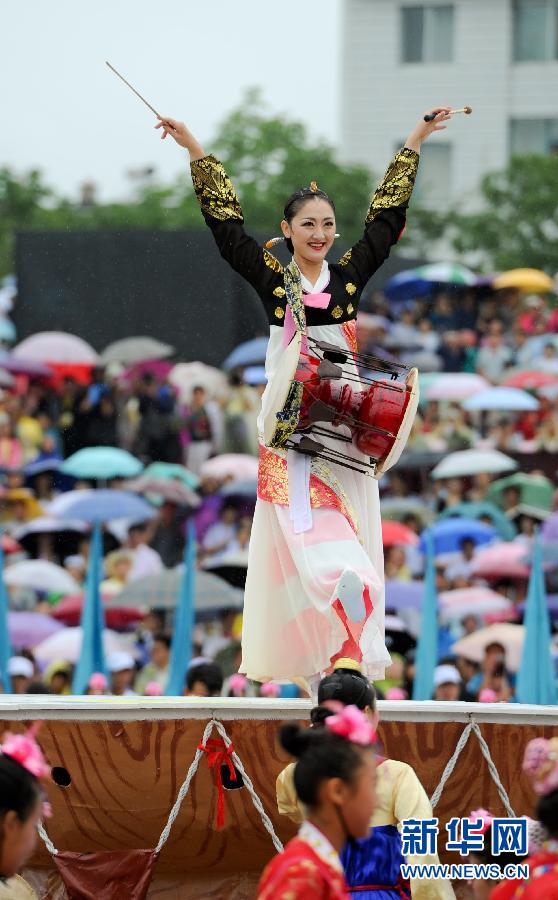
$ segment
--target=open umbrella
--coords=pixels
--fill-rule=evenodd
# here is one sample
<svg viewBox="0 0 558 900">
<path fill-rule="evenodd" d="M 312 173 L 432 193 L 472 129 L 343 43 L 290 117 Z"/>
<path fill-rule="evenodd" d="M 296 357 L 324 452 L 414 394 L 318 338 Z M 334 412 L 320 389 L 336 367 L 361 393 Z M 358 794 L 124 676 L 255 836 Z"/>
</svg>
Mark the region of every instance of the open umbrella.
<svg viewBox="0 0 558 900">
<path fill-rule="evenodd" d="M 33 648 L 34 655 L 39 664 L 44 667 L 57 660 L 63 660 L 75 664 L 80 657 L 83 640 L 83 634 L 81 626 L 73 628 L 64 628 L 42 641 Z M 130 644 L 118 634 L 106 628 L 103 633 L 104 656 L 117 652 L 130 652 Z"/>
<path fill-rule="evenodd" d="M 143 463 L 127 451 L 116 447 L 93 446 L 81 449 L 66 459 L 60 467 L 62 473 L 78 479 L 91 479 L 108 480 L 118 478 L 132 478 L 140 474 L 143 469 Z"/>
<path fill-rule="evenodd" d="M 229 497 L 240 497 L 249 498 L 255 500 L 257 492 L 257 479 L 246 479 L 242 480 L 234 480 L 226 483 L 220 488 L 219 492 L 222 496 Z"/>
<path fill-rule="evenodd" d="M 421 498 L 410 497 L 387 497 L 382 499 L 381 503 L 382 519 L 399 521 L 410 515 L 415 517 L 424 525 L 430 523 L 434 517 L 434 513 Z"/>
<path fill-rule="evenodd" d="M 123 484 L 123 488 L 129 491 L 146 496 L 152 502 L 164 500 L 182 506 L 197 508 L 201 503 L 200 497 L 183 483 L 175 479 L 154 478 L 144 474 L 138 478 L 127 481 Z"/>
<path fill-rule="evenodd" d="M 176 480 L 182 483 L 187 487 L 194 490 L 199 486 L 200 482 L 199 477 L 185 467 L 176 463 L 158 462 L 153 462 L 147 466 L 143 473 L 144 476 L 157 479 L 170 480 Z"/>
<path fill-rule="evenodd" d="M 21 359 L 10 354 L 0 351 L 0 367 L 10 373 L 26 375 L 30 377 L 49 377 L 53 375 L 53 369 L 50 367 L 38 361 L 31 359 Z"/>
<path fill-rule="evenodd" d="M 63 332 L 50 331 L 36 333 L 29 337 L 13 348 L 12 355 L 15 359 L 30 360 L 35 362 L 85 365 L 96 366 L 99 362 L 99 357 L 95 350 L 85 341 L 76 335 Z"/>
<path fill-rule="evenodd" d="M 72 627 L 79 625 L 83 609 L 84 599 L 84 593 L 79 593 L 73 596 L 66 597 L 62 600 L 52 609 L 51 616 L 58 623 Z M 140 608 L 115 606 L 105 609 L 105 619 L 107 627 L 116 631 L 125 630 L 138 624 L 145 617 L 145 611 Z M 106 605 L 106 598 L 102 598 L 103 605 Z M 117 594 L 113 599 L 117 600 Z"/>
<path fill-rule="evenodd" d="M 492 387 L 467 398 L 463 403 L 463 408 L 469 411 L 533 411 L 539 408 L 539 401 L 530 394 L 518 388 L 500 386 Z"/>
<path fill-rule="evenodd" d="M 529 268 L 517 268 L 506 271 L 495 277 L 492 282 L 492 287 L 496 290 L 514 288 L 526 293 L 541 293 L 552 292 L 556 289 L 552 278 L 544 272 L 540 270 Z"/>
<path fill-rule="evenodd" d="M 267 377 L 264 366 L 250 366 L 244 370 L 243 377 L 244 383 L 252 386 L 265 385 L 267 382 Z"/>
<path fill-rule="evenodd" d="M 480 617 L 493 613 L 513 613 L 513 604 L 500 594 L 485 587 L 474 587 L 442 592 L 439 596 L 441 618 L 443 622 L 447 622 L 461 619 L 467 615 L 475 615 Z"/>
<path fill-rule="evenodd" d="M 550 512 L 553 506 L 554 486 L 550 480 L 544 476 L 521 473 L 516 474 L 494 481 L 489 487 L 486 497 L 503 508 L 505 490 L 516 488 L 519 493 L 519 504 Z"/>
<path fill-rule="evenodd" d="M 55 499 L 50 505 L 49 511 L 51 515 L 67 518 L 75 518 L 88 522 L 105 522 L 110 520 L 124 518 L 139 521 L 147 521 L 155 516 L 153 508 L 144 500 L 135 494 L 121 490 L 101 489 L 96 490 L 72 491 Z"/>
<path fill-rule="evenodd" d="M 558 512 L 553 512 L 542 525 L 541 536 L 544 541 L 551 542 L 558 541 Z"/>
<path fill-rule="evenodd" d="M 425 585 L 423 581 L 401 581 L 393 579 L 388 579 L 385 583 L 385 609 L 398 611 L 406 609 L 411 609 L 420 610 L 422 606 L 425 590 Z"/>
<path fill-rule="evenodd" d="M 88 524 L 82 521 L 71 519 L 60 519 L 50 516 L 40 516 L 21 526 L 14 531 L 14 535 L 18 541 L 24 543 L 26 538 L 32 535 L 45 534 L 57 534 L 68 532 L 78 534 L 85 534 L 88 530 Z"/>
<path fill-rule="evenodd" d="M 525 390 L 536 390 L 549 385 L 558 385 L 558 376 L 541 371 L 533 370 L 525 370 L 516 372 L 508 377 L 502 382 L 502 386 L 508 387 L 512 387 Z"/>
<path fill-rule="evenodd" d="M 218 554 L 214 558 L 210 557 L 204 562 L 203 567 L 205 571 L 209 571 L 218 576 L 224 580 L 233 587 L 244 589 L 246 581 L 248 562 L 248 550 L 237 552 Z"/>
<path fill-rule="evenodd" d="M 8 628 L 12 646 L 16 651 L 25 648 L 31 648 L 56 633 L 63 629 L 63 625 L 56 621 L 51 616 L 35 612 L 19 611 L 9 611 L 8 616 Z"/>
<path fill-rule="evenodd" d="M 107 600 L 106 608 L 131 606 L 140 607 L 174 609 L 182 582 L 183 566 L 179 566 L 171 570 L 164 570 L 159 574 L 140 579 L 129 584 L 116 596 Z M 242 610 L 243 604 L 243 592 L 234 589 L 226 582 L 210 572 L 200 571 L 196 574 L 195 595 L 195 612 L 207 612 L 227 608 Z"/>
<path fill-rule="evenodd" d="M 219 396 L 227 396 L 228 386 L 226 375 L 220 370 L 200 362 L 192 362 L 190 363 L 179 363 L 173 367 L 168 376 L 168 380 L 178 392 L 180 400 L 186 403 L 190 401 L 193 388 L 197 386 L 202 386 L 210 397 Z"/>
<path fill-rule="evenodd" d="M 246 454 L 224 454 L 212 458 L 208 460 L 202 465 L 201 472 L 202 477 L 212 477 L 217 479 L 248 480 L 253 480 L 258 478 L 258 462 L 257 458 Z"/>
<path fill-rule="evenodd" d="M 525 630 L 522 625 L 507 623 L 497 623 L 478 630 L 456 642 L 452 648 L 452 652 L 474 662 L 482 663 L 486 647 L 493 643 L 501 644 L 505 648 L 506 658 L 506 668 L 515 673 L 519 667 L 525 634 Z"/>
<path fill-rule="evenodd" d="M 164 359 L 173 355 L 175 350 L 172 346 L 150 337 L 140 336 L 142 337 L 130 337 L 113 342 L 105 348 L 100 357 L 100 361 L 104 365 L 114 362 L 129 366 L 142 361 Z"/>
<path fill-rule="evenodd" d="M 462 540 L 472 540 L 477 547 L 493 542 L 496 536 L 495 529 L 475 519 L 449 518 L 436 522 L 422 533 L 420 541 L 420 550 L 426 554 L 427 540 L 429 535 L 433 543 L 434 552 L 436 556 L 443 554 L 460 552 Z"/>
<path fill-rule="evenodd" d="M 401 301 L 415 297 L 423 296 L 442 286 L 454 286 L 459 287 L 474 286 L 476 282 L 476 276 L 472 271 L 461 265 L 448 263 L 434 263 L 400 272 L 387 281 L 383 288 L 383 292 L 390 300 Z"/>
<path fill-rule="evenodd" d="M 382 522 L 382 541 L 384 547 L 390 547 L 396 545 L 403 545 L 416 546 L 419 542 L 418 536 L 409 528 L 399 522 L 387 520 Z"/>
<path fill-rule="evenodd" d="M 471 569 L 473 577 L 480 577 L 490 580 L 496 580 L 500 578 L 528 578 L 530 569 L 525 562 L 528 551 L 524 544 L 513 542 L 501 542 L 478 550 L 472 562 Z"/>
<path fill-rule="evenodd" d="M 258 337 L 237 346 L 225 360 L 222 365 L 224 369 L 229 371 L 236 368 L 246 367 L 263 363 L 266 357 L 268 342 L 268 336 L 264 337 Z"/>
<path fill-rule="evenodd" d="M 70 594 L 80 590 L 79 585 L 71 575 L 63 568 L 46 560 L 24 560 L 5 567 L 4 572 L 4 582 L 11 587 L 19 586 L 28 587 L 39 592 L 49 593 Z"/>
<path fill-rule="evenodd" d="M 475 519 L 490 519 L 490 523 L 497 533 L 501 540 L 511 541 L 516 535 L 516 529 L 514 526 L 499 508 L 493 503 L 485 501 L 477 502 L 464 502 L 447 507 L 440 516 L 440 519 L 458 518 Z"/>
<path fill-rule="evenodd" d="M 483 473 L 495 473 L 515 470 L 519 466 L 516 461 L 499 451 L 495 450 L 473 450 L 457 451 L 446 456 L 435 467 L 432 472 L 432 478 L 437 480 L 458 477 L 465 477 Z"/>
<path fill-rule="evenodd" d="M 489 382 L 481 376 L 473 373 L 442 373 L 432 384 L 427 387 L 425 395 L 427 400 L 443 400 L 453 402 L 463 400 L 480 392 L 485 390 L 490 387 Z"/>
</svg>

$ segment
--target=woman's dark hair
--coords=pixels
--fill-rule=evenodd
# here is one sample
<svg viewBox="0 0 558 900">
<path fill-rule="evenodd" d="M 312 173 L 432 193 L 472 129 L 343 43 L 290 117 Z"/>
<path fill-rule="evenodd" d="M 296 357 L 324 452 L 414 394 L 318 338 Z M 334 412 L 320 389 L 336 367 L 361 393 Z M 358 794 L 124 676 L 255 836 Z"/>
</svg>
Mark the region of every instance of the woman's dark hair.
<svg viewBox="0 0 558 900">
<path fill-rule="evenodd" d="M 365 676 L 357 670 L 339 668 L 321 680 L 318 687 L 318 703 L 322 704 L 327 701 L 337 701 L 345 705 L 353 705 L 362 710 L 368 707 L 375 711 L 376 705 L 376 693 L 374 688 Z"/>
<path fill-rule="evenodd" d="M 537 809 L 537 819 L 546 829 L 552 838 L 558 837 L 558 789 L 541 797 L 538 802 Z"/>
<path fill-rule="evenodd" d="M 311 808 L 316 806 L 319 787 L 323 780 L 338 778 L 349 784 L 353 781 L 357 769 L 362 763 L 362 752 L 368 748 L 358 746 L 324 728 L 313 729 L 303 728 L 293 722 L 282 726 L 280 733 L 280 741 L 285 750 L 298 759 L 294 772 L 294 783 L 297 794 L 303 804 Z"/>
<path fill-rule="evenodd" d="M 286 202 L 284 209 L 284 218 L 290 225 L 293 219 L 308 200 L 315 199 L 319 199 L 323 200 L 329 204 L 335 214 L 335 207 L 334 203 L 331 199 L 324 191 L 317 189 L 315 190 L 311 187 L 305 187 L 293 193 Z M 294 253 L 294 248 L 290 238 L 285 238 L 286 245 L 290 253 Z"/>
<path fill-rule="evenodd" d="M 15 811 L 19 820 L 25 822 L 34 809 L 42 794 L 39 782 L 32 774 L 15 760 L 8 756 L 0 754 L 0 820 L 11 810 Z"/>
<path fill-rule="evenodd" d="M 187 689 L 192 690 L 196 682 L 202 682 L 207 688 L 209 696 L 215 696 L 219 694 L 223 685 L 223 673 L 221 667 L 215 663 L 211 662 L 209 663 L 203 663 L 192 667 L 188 670 L 186 679 Z"/>
</svg>

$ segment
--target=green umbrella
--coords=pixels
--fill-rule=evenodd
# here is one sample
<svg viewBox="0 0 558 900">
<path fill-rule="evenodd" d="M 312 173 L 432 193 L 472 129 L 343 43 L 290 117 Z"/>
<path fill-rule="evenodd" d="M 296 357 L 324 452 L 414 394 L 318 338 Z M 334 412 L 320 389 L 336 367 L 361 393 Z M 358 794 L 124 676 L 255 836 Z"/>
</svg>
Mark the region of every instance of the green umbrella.
<svg viewBox="0 0 558 900">
<path fill-rule="evenodd" d="M 199 486 L 200 482 L 199 478 L 185 467 L 178 464 L 163 462 L 155 462 L 148 465 L 143 474 L 148 477 L 157 479 L 170 480 L 177 480 L 181 482 L 189 488 L 194 490 Z"/>
<path fill-rule="evenodd" d="M 474 519 L 489 518 L 502 540 L 513 540 L 516 535 L 516 529 L 499 508 L 494 503 L 488 502 L 464 502 L 454 505 L 448 508 L 440 515 L 440 519 L 446 519 L 452 517 L 456 517 Z"/>
<path fill-rule="evenodd" d="M 519 493 L 518 506 L 530 507 L 539 510 L 550 512 L 553 507 L 553 499 L 555 488 L 549 479 L 541 475 L 532 475 L 521 473 L 517 473 L 507 477 L 499 479 L 490 485 L 486 497 L 501 508 L 504 508 L 504 492 L 509 488 L 516 488 Z"/>
<path fill-rule="evenodd" d="M 418 277 L 434 283 L 445 284 L 449 284 L 461 286 L 474 286 L 477 282 L 477 276 L 469 269 L 459 264 L 445 263 L 434 263 L 418 267 L 415 271 Z"/>
<path fill-rule="evenodd" d="M 72 455 L 61 464 L 59 471 L 78 479 L 91 479 L 108 480 L 118 478 L 132 478 L 138 476 L 143 468 L 142 463 L 130 453 L 117 447 L 100 447 L 88 447 L 78 451 Z"/>
</svg>

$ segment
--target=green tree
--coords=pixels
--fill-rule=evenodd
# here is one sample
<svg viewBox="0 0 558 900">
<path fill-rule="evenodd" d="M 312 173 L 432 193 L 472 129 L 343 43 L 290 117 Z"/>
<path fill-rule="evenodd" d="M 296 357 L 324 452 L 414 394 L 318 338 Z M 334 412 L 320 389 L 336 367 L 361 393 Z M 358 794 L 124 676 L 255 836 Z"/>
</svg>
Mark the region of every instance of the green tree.
<svg viewBox="0 0 558 900">
<path fill-rule="evenodd" d="M 525 155 L 512 158 L 504 171 L 487 174 L 480 183 L 485 208 L 475 213 L 467 215 L 457 213 L 447 217 L 454 245 L 459 252 L 478 252 L 492 270 L 503 270 L 516 267 L 540 268 L 552 274 L 558 270 L 558 156 Z"/>
</svg>

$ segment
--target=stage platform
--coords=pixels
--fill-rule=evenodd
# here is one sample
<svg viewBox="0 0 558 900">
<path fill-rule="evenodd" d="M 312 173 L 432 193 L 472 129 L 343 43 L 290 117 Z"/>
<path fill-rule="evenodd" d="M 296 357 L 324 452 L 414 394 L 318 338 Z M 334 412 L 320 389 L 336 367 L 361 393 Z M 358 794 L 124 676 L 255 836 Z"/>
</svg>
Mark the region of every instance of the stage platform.
<svg viewBox="0 0 558 900">
<path fill-rule="evenodd" d="M 21 731 L 28 721 L 43 721 L 38 738 L 51 766 L 67 772 L 68 786 L 52 784 L 47 788 L 54 814 L 45 827 L 55 849 L 80 852 L 155 848 L 208 725 L 213 722 L 212 737 L 218 738 L 218 722 L 230 739 L 279 840 L 285 842 L 294 834 L 293 826 L 276 812 L 274 779 L 289 760 L 276 741 L 278 725 L 285 720 L 308 720 L 311 703 L 305 700 L 154 698 L 105 698 L 2 695 L 0 699 L 0 730 Z M 379 702 L 381 719 L 379 734 L 383 754 L 412 764 L 430 796 L 434 795 L 459 744 L 461 751 L 439 797 L 435 812 L 442 826 L 451 816 L 462 816 L 479 807 L 490 808 L 495 814 L 506 815 L 506 801 L 516 815 L 532 813 L 535 799 L 520 767 L 526 741 L 538 736 L 550 737 L 558 733 L 558 707 L 536 707 L 513 704 L 477 704 L 430 702 Z M 253 896 L 259 872 L 277 850 L 247 787 L 225 791 L 225 828 L 215 831 L 217 792 L 206 754 L 199 754 L 199 765 L 158 859 L 150 895 L 159 898 L 218 898 L 240 900 Z M 55 900 L 65 897 L 52 857 L 43 844 L 32 862 L 31 881 L 48 887 L 45 897 Z M 487 755 L 493 760 L 497 777 L 491 772 Z"/>
</svg>

